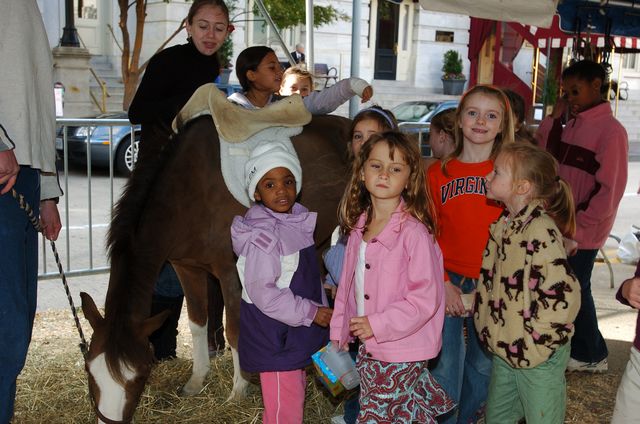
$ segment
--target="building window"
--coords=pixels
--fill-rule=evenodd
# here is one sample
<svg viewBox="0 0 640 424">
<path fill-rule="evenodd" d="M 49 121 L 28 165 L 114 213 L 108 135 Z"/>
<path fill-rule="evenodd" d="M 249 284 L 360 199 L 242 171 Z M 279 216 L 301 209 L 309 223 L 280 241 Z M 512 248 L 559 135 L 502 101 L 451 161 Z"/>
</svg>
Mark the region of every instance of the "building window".
<svg viewBox="0 0 640 424">
<path fill-rule="evenodd" d="M 628 53 L 623 55 L 623 61 L 622 65 L 623 69 L 627 69 L 634 70 L 636 69 L 637 61 L 637 53 Z"/>
<path fill-rule="evenodd" d="M 454 32 L 450 31 L 441 31 L 437 30 L 436 32 L 435 39 L 436 42 L 442 42 L 453 43 L 454 41 Z"/>
<path fill-rule="evenodd" d="M 97 0 L 75 0 L 74 4 L 77 17 L 83 19 L 97 20 L 98 16 Z"/>
</svg>

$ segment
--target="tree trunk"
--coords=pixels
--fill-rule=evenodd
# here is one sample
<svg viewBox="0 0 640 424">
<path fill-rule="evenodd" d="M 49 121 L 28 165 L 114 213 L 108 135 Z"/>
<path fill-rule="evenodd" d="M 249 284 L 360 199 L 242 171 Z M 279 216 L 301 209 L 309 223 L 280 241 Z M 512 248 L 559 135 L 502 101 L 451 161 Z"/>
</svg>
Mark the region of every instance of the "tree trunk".
<svg viewBox="0 0 640 424">
<path fill-rule="evenodd" d="M 135 4 L 136 18 L 135 37 L 133 46 L 133 50 L 131 50 L 130 34 L 127 26 L 128 12 L 129 5 L 127 0 L 118 0 L 120 11 L 120 15 L 119 26 L 122 32 L 123 44 L 121 60 L 121 70 L 124 87 L 123 110 L 127 111 L 136 91 L 141 70 L 139 66 L 139 59 L 142 46 L 145 20 L 146 14 L 146 0 L 135 0 Z"/>
</svg>

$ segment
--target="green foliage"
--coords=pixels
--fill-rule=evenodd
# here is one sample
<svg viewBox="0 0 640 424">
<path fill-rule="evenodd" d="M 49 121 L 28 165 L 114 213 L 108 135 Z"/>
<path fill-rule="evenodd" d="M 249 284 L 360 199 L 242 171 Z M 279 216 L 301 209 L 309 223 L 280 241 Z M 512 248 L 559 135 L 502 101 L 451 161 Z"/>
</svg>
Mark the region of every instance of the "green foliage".
<svg viewBox="0 0 640 424">
<path fill-rule="evenodd" d="M 442 70 L 444 74 L 442 78 L 445 79 L 465 79 L 465 77 L 462 73 L 463 68 L 462 59 L 459 54 L 457 50 L 449 50 L 444 53 Z"/>
<path fill-rule="evenodd" d="M 222 45 L 218 51 L 218 57 L 220 64 L 222 68 L 232 68 L 231 60 L 233 55 L 233 42 L 230 34 L 224 41 Z"/>
<path fill-rule="evenodd" d="M 224 41 L 217 53 L 220 64 L 222 68 L 231 68 L 232 64 L 231 62 L 233 55 L 233 45 L 232 34 L 229 34 Z M 236 0 L 226 0 L 225 2 L 228 8 L 231 20 L 237 11 Z"/>
<path fill-rule="evenodd" d="M 274 22 L 279 29 L 291 28 L 297 25 L 305 23 L 305 0 L 264 0 L 264 5 L 271 16 Z M 349 16 L 340 12 L 332 6 L 314 6 L 314 27 L 318 27 L 335 22 L 339 20 L 346 21 L 350 20 Z M 254 13 L 259 14 L 258 10 L 254 8 Z"/>
</svg>

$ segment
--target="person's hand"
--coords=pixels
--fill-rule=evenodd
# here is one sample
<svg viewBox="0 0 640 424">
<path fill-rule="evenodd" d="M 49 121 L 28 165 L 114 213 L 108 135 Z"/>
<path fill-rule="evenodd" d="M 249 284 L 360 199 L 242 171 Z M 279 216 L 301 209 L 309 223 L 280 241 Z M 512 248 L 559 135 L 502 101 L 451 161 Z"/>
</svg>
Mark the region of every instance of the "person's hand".
<svg viewBox="0 0 640 424">
<path fill-rule="evenodd" d="M 324 283 L 323 286 L 325 290 L 326 291 L 330 291 L 330 293 L 331 299 L 335 299 L 337 292 L 337 286 L 328 283 Z"/>
<path fill-rule="evenodd" d="M 359 338 L 362 343 L 367 339 L 373 337 L 373 331 L 369 322 L 368 317 L 363 316 L 361 317 L 355 317 L 350 320 L 350 326 L 349 324 L 350 331 L 354 336 Z"/>
<path fill-rule="evenodd" d="M 633 307 L 640 310 L 640 277 L 635 277 L 625 280 L 622 284 L 622 295 L 629 303 Z"/>
<path fill-rule="evenodd" d="M 361 103 L 365 103 L 369 101 L 372 98 L 373 94 L 373 90 L 372 86 L 367 86 L 363 91 L 361 98 Z"/>
<path fill-rule="evenodd" d="M 574 240 L 566 237 L 563 237 L 563 245 L 565 249 L 567 256 L 571 256 L 575 255 L 578 249 L 578 245 L 577 241 Z"/>
<path fill-rule="evenodd" d="M 11 190 L 15 183 L 20 167 L 17 161 L 13 150 L 9 150 L 0 152 L 0 185 L 5 184 L 5 185 L 0 192 L 0 195 L 3 195 Z"/>
<path fill-rule="evenodd" d="M 40 222 L 43 234 L 48 240 L 56 241 L 62 226 L 58 209 L 54 200 L 45 200 L 40 202 Z"/>
<path fill-rule="evenodd" d="M 445 281 L 445 302 L 446 306 L 445 313 L 451 316 L 461 316 L 467 314 L 463 303 L 461 297 L 462 292 L 460 288 L 451 283 L 451 281 Z"/>
<path fill-rule="evenodd" d="M 343 350 L 341 351 L 348 351 L 349 348 L 348 343 L 346 343 L 342 346 L 341 347 L 338 340 L 330 340 L 331 344 L 331 348 L 336 350 L 335 351 Z"/>
<path fill-rule="evenodd" d="M 568 109 L 568 104 L 567 100 L 563 97 L 559 97 L 555 105 L 551 116 L 552 116 L 553 119 L 557 119 L 561 117 L 565 114 Z"/>
<path fill-rule="evenodd" d="M 326 327 L 330 324 L 331 316 L 332 318 L 333 309 L 326 307 L 319 307 L 314 318 L 313 322 L 318 325 L 322 327 Z"/>
</svg>

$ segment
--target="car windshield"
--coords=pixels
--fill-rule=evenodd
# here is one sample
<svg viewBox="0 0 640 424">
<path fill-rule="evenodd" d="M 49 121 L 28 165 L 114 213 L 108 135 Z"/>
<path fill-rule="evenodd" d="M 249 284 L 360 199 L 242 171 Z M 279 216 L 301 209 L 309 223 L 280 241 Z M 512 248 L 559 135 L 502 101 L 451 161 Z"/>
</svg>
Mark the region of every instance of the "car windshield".
<svg viewBox="0 0 640 424">
<path fill-rule="evenodd" d="M 403 103 L 393 108 L 392 111 L 399 122 L 418 122 L 424 116 L 435 109 L 439 103 L 436 102 L 411 102 L 407 103 Z"/>
</svg>

